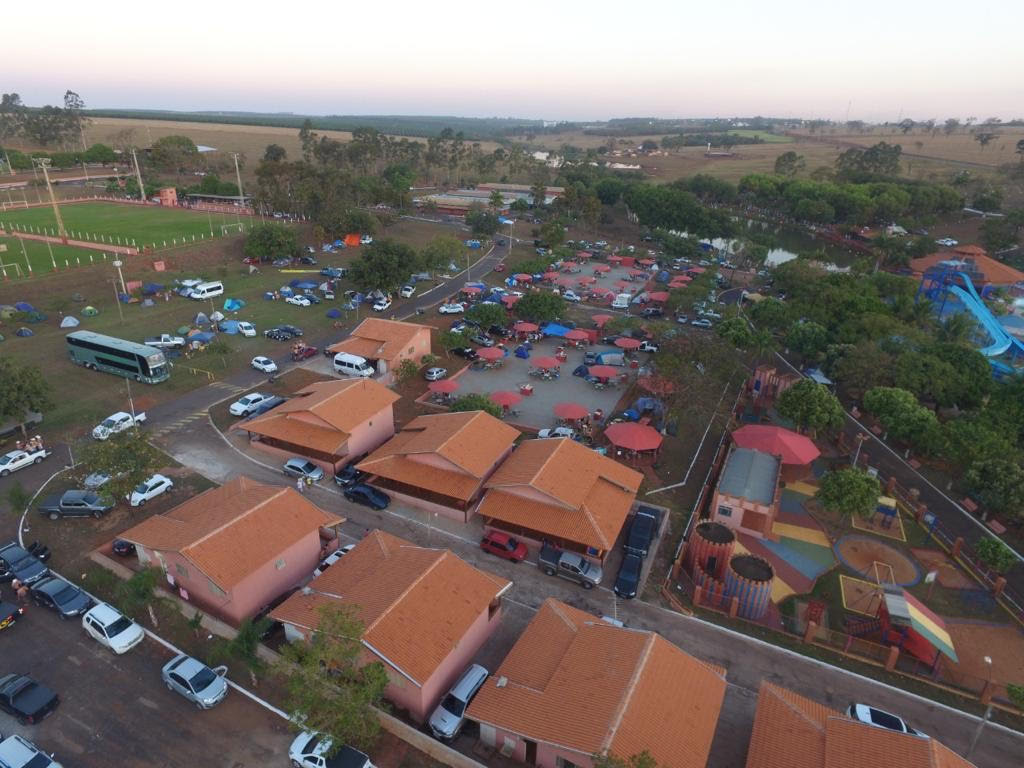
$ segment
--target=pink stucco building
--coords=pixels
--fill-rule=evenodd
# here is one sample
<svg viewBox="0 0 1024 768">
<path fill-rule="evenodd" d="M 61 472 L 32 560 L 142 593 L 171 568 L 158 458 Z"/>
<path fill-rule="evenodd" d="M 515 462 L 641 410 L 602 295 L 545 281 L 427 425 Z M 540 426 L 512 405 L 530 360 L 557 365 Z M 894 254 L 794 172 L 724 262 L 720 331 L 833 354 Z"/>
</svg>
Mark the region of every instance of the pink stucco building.
<svg viewBox="0 0 1024 768">
<path fill-rule="evenodd" d="M 394 373 L 403 360 L 411 360 L 419 366 L 424 356 L 431 353 L 431 328 L 424 325 L 380 318 L 371 317 L 362 321 L 345 339 L 332 345 L 327 349 L 333 354 L 343 352 L 364 358 L 373 366 L 383 381 L 391 381 Z"/>
<path fill-rule="evenodd" d="M 166 512 L 153 516 L 124 532 L 120 537 L 135 544 L 140 565 L 159 567 L 165 574 L 169 586 L 183 598 L 237 626 L 287 590 L 301 583 L 316 566 L 323 552 L 321 531 L 344 523 L 344 519 L 324 511 L 290 487 L 264 485 L 242 475 L 220 487 L 205 492 Z"/>
<path fill-rule="evenodd" d="M 710 505 L 710 519 L 734 530 L 761 538 L 770 538 L 778 511 L 781 493 L 780 474 L 781 464 L 778 457 L 755 450 L 733 446 L 726 458 Z"/>
<path fill-rule="evenodd" d="M 283 460 L 295 456 L 305 457 L 320 465 L 326 472 L 333 473 L 350 462 L 374 450 L 394 435 L 393 404 L 401 397 L 373 379 L 345 379 L 311 383 L 298 391 L 284 403 L 262 415 L 242 423 L 235 427 L 248 432 L 252 446 Z"/>
<path fill-rule="evenodd" d="M 299 642 L 317 629 L 321 607 L 332 605 L 353 609 L 365 628 L 361 639 L 366 662 L 382 662 L 390 680 L 385 696 L 397 707 L 406 711 L 415 722 L 426 722 L 430 713 L 498 625 L 501 614 L 501 596 L 512 586 L 509 581 L 474 568 L 449 551 L 419 547 L 387 533 L 375 529 L 341 559 L 309 584 L 310 589 L 294 594 L 271 613 L 271 617 L 283 623 L 288 639 Z"/>
</svg>

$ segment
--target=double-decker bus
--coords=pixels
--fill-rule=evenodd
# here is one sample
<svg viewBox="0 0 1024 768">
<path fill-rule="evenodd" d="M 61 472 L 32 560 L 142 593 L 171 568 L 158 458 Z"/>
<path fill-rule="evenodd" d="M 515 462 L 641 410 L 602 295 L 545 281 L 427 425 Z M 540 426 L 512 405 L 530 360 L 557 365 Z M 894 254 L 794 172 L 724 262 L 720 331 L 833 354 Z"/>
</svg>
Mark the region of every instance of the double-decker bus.
<svg viewBox="0 0 1024 768">
<path fill-rule="evenodd" d="M 156 348 L 88 331 L 75 331 L 66 336 L 70 358 L 75 363 L 93 370 L 97 370 L 152 384 L 167 380 L 170 375 L 169 366 L 163 352 Z"/>
</svg>

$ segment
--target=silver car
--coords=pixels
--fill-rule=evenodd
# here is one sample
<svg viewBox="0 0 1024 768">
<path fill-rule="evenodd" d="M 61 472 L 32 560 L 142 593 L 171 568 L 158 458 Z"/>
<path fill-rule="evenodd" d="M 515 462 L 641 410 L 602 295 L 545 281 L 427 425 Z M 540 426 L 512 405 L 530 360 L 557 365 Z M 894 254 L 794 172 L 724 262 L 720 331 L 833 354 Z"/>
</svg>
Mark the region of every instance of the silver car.
<svg viewBox="0 0 1024 768">
<path fill-rule="evenodd" d="M 318 482 L 324 478 L 324 470 L 312 461 L 299 457 L 292 457 L 286 461 L 283 467 L 283 471 L 286 475 L 294 477 L 308 478 L 314 482 Z"/>
<path fill-rule="evenodd" d="M 201 662 L 184 654 L 175 657 L 162 668 L 161 675 L 168 689 L 181 695 L 201 709 L 210 709 L 224 699 L 229 689 L 225 677 L 228 667 L 220 666 L 212 669 Z"/>
</svg>

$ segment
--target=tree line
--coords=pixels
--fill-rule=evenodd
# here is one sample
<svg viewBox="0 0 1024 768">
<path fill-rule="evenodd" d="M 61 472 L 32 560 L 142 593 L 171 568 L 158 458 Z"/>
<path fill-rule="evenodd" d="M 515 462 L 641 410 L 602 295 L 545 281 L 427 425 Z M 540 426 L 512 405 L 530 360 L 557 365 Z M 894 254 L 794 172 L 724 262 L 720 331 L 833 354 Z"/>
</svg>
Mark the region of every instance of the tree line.
<svg viewBox="0 0 1024 768">
<path fill-rule="evenodd" d="M 63 106 L 46 105 L 38 108 L 31 108 L 24 104 L 18 93 L 0 93 L 0 140 L 21 139 L 44 147 L 80 145 L 85 151 L 84 128 L 88 121 L 83 112 L 86 102 L 76 93 L 68 89 L 63 96 Z"/>
</svg>

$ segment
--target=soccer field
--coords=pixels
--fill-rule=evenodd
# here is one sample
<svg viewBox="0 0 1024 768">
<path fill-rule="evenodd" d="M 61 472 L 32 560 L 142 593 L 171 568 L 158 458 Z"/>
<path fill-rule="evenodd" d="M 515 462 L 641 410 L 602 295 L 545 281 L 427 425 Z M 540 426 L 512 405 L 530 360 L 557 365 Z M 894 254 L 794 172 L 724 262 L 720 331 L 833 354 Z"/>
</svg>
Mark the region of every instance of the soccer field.
<svg viewBox="0 0 1024 768">
<path fill-rule="evenodd" d="M 0 246 L 6 246 L 6 251 L 0 250 L 0 280 L 5 276 L 11 279 L 28 276 L 27 264 L 31 266 L 32 274 L 51 272 L 55 263 L 59 269 L 103 261 L 104 257 L 102 252 L 52 243 L 49 248 L 45 242 L 9 237 L 0 237 Z M 107 260 L 111 260 L 113 255 L 107 254 Z"/>
<path fill-rule="evenodd" d="M 114 238 L 115 244 L 120 237 L 122 243 L 141 247 L 155 244 L 158 248 L 176 239 L 179 241 L 222 236 L 224 225 L 232 225 L 229 234 L 237 234 L 239 221 L 247 226 L 252 219 L 227 214 L 196 212 L 178 209 L 98 202 L 65 204 L 59 208 L 70 237 L 90 240 Z M 48 205 L 32 208 L 0 211 L 0 227 L 11 228 L 56 230 L 56 221 L 52 210 Z"/>
</svg>

